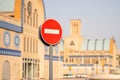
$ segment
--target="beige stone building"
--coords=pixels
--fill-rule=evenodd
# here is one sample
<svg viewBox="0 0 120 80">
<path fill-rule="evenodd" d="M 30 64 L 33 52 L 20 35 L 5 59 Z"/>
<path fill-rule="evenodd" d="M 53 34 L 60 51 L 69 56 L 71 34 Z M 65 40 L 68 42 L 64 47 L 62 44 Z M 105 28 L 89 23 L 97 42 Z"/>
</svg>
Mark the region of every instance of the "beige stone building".
<svg viewBox="0 0 120 80">
<path fill-rule="evenodd" d="M 46 46 L 40 41 L 39 36 L 40 25 L 45 21 L 45 9 L 43 0 L 13 0 L 14 11 L 8 11 L 0 12 L 0 64 L 1 62 L 0 69 L 0 80 L 39 80 L 44 78 L 48 79 L 49 73 L 49 68 L 48 64 L 49 56 L 49 50 L 47 46 Z M 61 70 L 63 66 L 62 65 L 63 63 L 60 56 L 59 51 L 59 45 L 58 45 L 54 47 L 53 64 L 54 72 L 53 76 L 54 78 L 58 78 L 62 77 L 62 70 Z M 7 5 L 7 4 L 8 3 L 4 4 Z"/>
<path fill-rule="evenodd" d="M 117 63 L 117 68 L 120 69 L 120 49 L 117 49 L 117 53 L 116 57 Z"/>
<path fill-rule="evenodd" d="M 116 68 L 110 70 L 110 73 L 113 74 L 120 75 L 120 49 L 117 49 L 116 52 Z"/>
<path fill-rule="evenodd" d="M 114 38 L 108 39 L 85 39 L 85 38 L 81 36 L 81 21 L 79 20 L 74 19 L 70 21 L 70 35 L 64 38 L 64 66 L 63 73 L 66 74 L 75 74 L 73 75 L 80 74 L 92 74 L 105 73 L 109 73 L 110 69 L 116 68 L 116 44 Z"/>
<path fill-rule="evenodd" d="M 40 25 L 45 21 L 45 9 L 43 0 L 14 0 L 13 2 L 14 10 L 12 11 L 8 11 L 0 12 L 0 64 L 1 62 L 0 69 L 0 80 L 22 80 L 20 79 L 27 80 L 33 80 L 48 79 L 49 77 L 49 47 L 45 45 L 40 41 L 39 36 Z M 89 39 L 84 39 L 81 35 L 81 21 L 79 20 L 71 20 L 70 23 L 70 36 L 64 38 L 62 42 L 59 44 L 53 47 L 53 78 L 62 78 L 64 73 L 65 74 L 73 74 L 82 73 L 86 74 L 97 73 L 109 73 L 110 68 L 111 69 L 116 68 L 116 46 L 114 38 L 108 39 L 97 39 L 93 40 Z"/>
</svg>

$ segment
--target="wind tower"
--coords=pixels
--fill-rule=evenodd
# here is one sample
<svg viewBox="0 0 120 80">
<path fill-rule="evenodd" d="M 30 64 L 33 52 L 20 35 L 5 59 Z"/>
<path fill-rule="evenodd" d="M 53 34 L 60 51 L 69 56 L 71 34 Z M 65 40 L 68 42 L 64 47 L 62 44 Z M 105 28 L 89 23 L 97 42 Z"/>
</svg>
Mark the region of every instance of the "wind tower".
<svg viewBox="0 0 120 80">
<path fill-rule="evenodd" d="M 74 19 L 70 20 L 70 35 L 73 36 L 80 36 L 81 34 L 80 35 L 81 27 L 81 21 L 78 19 Z"/>
</svg>

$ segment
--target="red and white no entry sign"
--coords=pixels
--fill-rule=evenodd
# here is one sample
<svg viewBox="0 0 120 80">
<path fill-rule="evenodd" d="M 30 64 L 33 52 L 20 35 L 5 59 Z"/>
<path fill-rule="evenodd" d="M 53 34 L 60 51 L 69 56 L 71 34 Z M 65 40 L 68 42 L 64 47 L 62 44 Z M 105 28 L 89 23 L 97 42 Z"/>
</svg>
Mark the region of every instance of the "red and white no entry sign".
<svg viewBox="0 0 120 80">
<path fill-rule="evenodd" d="M 49 19 L 45 21 L 41 27 L 41 33 L 40 31 L 41 35 L 41 36 L 44 41 L 45 42 L 50 45 L 54 45 L 58 43 L 61 39 L 62 35 L 62 29 L 60 25 L 56 20 L 52 19 Z"/>
</svg>

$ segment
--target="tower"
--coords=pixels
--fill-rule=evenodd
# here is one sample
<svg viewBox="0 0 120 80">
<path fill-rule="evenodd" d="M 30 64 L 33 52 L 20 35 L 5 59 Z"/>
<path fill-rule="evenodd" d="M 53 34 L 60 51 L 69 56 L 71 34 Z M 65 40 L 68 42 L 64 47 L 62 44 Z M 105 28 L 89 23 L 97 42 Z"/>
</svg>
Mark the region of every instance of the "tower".
<svg viewBox="0 0 120 80">
<path fill-rule="evenodd" d="M 81 26 L 81 21 L 78 19 L 74 19 L 70 20 L 70 35 L 73 36 L 80 36 Z"/>
</svg>

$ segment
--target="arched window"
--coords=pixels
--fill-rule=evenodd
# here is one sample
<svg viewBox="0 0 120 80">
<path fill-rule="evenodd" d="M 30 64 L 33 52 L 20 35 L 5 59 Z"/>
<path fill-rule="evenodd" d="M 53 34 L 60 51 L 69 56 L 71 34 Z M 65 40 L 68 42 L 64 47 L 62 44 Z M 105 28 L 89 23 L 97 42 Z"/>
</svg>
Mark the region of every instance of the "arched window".
<svg viewBox="0 0 120 80">
<path fill-rule="evenodd" d="M 27 38 L 27 52 L 29 52 L 29 38 Z"/>
<path fill-rule="evenodd" d="M 32 18 L 30 18 L 30 24 L 32 27 Z"/>
<path fill-rule="evenodd" d="M 29 24 L 29 16 L 27 16 L 27 24 Z"/>
<path fill-rule="evenodd" d="M 24 52 L 26 52 L 26 37 L 24 37 Z"/>
<path fill-rule="evenodd" d="M 35 11 L 33 14 L 33 26 L 35 26 Z"/>
<path fill-rule="evenodd" d="M 36 40 L 36 53 L 38 53 L 38 40 Z"/>
<path fill-rule="evenodd" d="M 24 8 L 24 23 L 26 23 L 26 8 Z"/>
<path fill-rule="evenodd" d="M 2 70 L 2 80 L 10 80 L 10 65 L 8 61 L 6 61 L 3 63 Z"/>
<path fill-rule="evenodd" d="M 36 13 L 36 27 L 38 27 L 38 13 Z"/>
<path fill-rule="evenodd" d="M 66 64 L 68 61 L 68 59 L 65 59 Z"/>
<path fill-rule="evenodd" d="M 33 15 L 33 26 L 38 27 L 38 13 L 37 9 L 35 9 Z"/>
<path fill-rule="evenodd" d="M 33 41 L 33 53 L 35 53 L 35 38 Z"/>
<path fill-rule="evenodd" d="M 34 38 L 34 53 L 36 53 L 36 40 Z"/>
<path fill-rule="evenodd" d="M 30 53 L 32 53 L 32 37 L 30 40 Z"/>
<path fill-rule="evenodd" d="M 28 16 L 27 17 L 27 24 L 31 25 L 32 27 L 32 17 Z"/>
<path fill-rule="evenodd" d="M 24 23 L 26 23 L 26 8 L 24 3 Z"/>
</svg>

